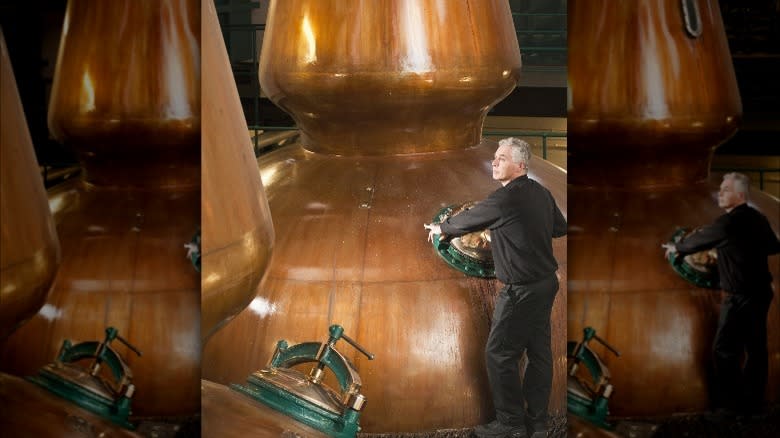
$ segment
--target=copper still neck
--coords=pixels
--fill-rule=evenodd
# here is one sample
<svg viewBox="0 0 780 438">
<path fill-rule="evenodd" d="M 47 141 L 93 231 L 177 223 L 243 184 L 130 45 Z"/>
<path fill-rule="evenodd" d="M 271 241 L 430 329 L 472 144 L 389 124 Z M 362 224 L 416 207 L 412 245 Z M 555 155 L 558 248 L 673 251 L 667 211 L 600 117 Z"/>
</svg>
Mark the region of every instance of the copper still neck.
<svg viewBox="0 0 780 438">
<path fill-rule="evenodd" d="M 633 2 L 611 2 L 600 0 L 596 2 L 573 1 L 569 3 L 569 150 L 568 165 L 578 170 L 568 177 L 572 185 L 642 188 L 688 184 L 706 179 L 714 149 L 735 133 L 742 114 L 741 102 L 717 1 L 644 0 Z"/>
<path fill-rule="evenodd" d="M 304 146 L 310 151 L 340 155 L 385 155 L 445 151 L 475 146 L 480 142 L 482 122 L 489 109 L 512 91 L 518 81 L 521 64 L 519 49 L 508 1 L 452 2 L 443 3 L 432 0 L 392 1 L 286 0 L 271 2 L 261 55 L 259 77 L 263 92 L 277 105 L 291 114 L 301 131 Z"/>
<path fill-rule="evenodd" d="M 85 170 L 85 180 L 93 185 L 146 188 L 200 187 L 200 9 L 195 1 L 173 1 L 98 2 L 87 0 L 69 0 L 65 16 L 49 108 L 48 123 L 53 136 L 75 150 Z"/>
</svg>

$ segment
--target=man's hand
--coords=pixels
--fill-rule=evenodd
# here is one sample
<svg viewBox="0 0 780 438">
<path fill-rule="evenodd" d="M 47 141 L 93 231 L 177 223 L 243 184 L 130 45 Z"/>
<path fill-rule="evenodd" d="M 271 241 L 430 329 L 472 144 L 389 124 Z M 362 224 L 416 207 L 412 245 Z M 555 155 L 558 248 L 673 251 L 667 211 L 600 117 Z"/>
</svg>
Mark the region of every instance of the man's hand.
<svg viewBox="0 0 780 438">
<path fill-rule="evenodd" d="M 674 243 L 665 243 L 667 244 L 662 244 L 662 248 L 666 249 L 665 255 L 666 259 L 670 259 L 678 253 L 678 251 Z"/>
<path fill-rule="evenodd" d="M 432 224 L 424 224 L 424 227 L 429 230 L 428 239 L 426 239 L 430 242 L 433 242 L 433 236 L 439 233 L 440 237 L 441 238 L 445 237 L 442 234 L 440 225 L 438 224 L 430 223 Z"/>
</svg>

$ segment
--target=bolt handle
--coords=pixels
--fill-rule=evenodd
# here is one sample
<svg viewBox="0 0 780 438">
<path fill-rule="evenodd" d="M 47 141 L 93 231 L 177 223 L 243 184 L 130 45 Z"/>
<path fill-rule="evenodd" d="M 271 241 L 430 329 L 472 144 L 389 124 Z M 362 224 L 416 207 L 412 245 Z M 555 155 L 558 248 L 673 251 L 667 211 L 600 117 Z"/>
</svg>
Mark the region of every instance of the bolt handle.
<svg viewBox="0 0 780 438">
<path fill-rule="evenodd" d="M 104 350 L 103 346 L 108 346 L 112 341 L 116 339 L 121 342 L 131 350 L 136 353 L 139 357 L 142 356 L 142 352 L 134 346 L 130 344 L 127 340 L 120 336 L 118 330 L 113 327 L 109 327 L 105 329 L 106 337 L 99 350 L 100 353 Z"/>
<path fill-rule="evenodd" d="M 137 354 L 140 358 L 142 356 L 142 352 L 134 346 L 130 344 L 127 340 L 118 335 L 117 334 L 116 338 L 131 350 Z"/>
<path fill-rule="evenodd" d="M 367 350 L 345 334 L 342 334 L 342 338 L 351 345 L 357 350 L 361 353 L 365 355 L 369 360 L 373 360 L 375 357 L 375 355 L 367 351 Z"/>
<path fill-rule="evenodd" d="M 335 324 L 330 326 L 329 330 L 330 336 L 328 343 L 329 345 L 333 346 L 338 339 L 343 339 L 361 353 L 365 355 L 369 360 L 373 360 L 375 357 L 375 355 L 369 352 L 362 346 L 345 334 L 343 328 L 339 325 Z"/>
<path fill-rule="evenodd" d="M 98 345 L 94 355 L 94 360 L 90 368 L 90 375 L 97 376 L 101 369 L 103 361 L 106 361 L 107 353 L 111 352 L 109 347 L 111 342 L 116 339 L 117 339 L 125 345 L 139 356 L 142 355 L 140 351 L 126 340 L 120 336 L 118 330 L 114 327 L 110 326 L 105 329 L 106 336 L 103 342 Z"/>
<path fill-rule="evenodd" d="M 620 357 L 620 352 L 615 348 L 608 343 L 603 339 L 596 335 L 596 331 L 591 327 L 587 327 L 584 329 L 583 344 L 587 344 L 591 339 L 594 339 L 603 345 L 614 354 L 618 357 Z"/>
</svg>

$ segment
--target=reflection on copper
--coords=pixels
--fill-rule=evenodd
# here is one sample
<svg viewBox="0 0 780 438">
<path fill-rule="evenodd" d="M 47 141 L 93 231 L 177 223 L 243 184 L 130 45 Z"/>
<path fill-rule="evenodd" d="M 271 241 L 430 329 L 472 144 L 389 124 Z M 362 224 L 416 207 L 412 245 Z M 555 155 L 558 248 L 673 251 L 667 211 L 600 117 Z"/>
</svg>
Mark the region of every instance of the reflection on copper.
<svg viewBox="0 0 780 438">
<path fill-rule="evenodd" d="M 266 299 L 262 297 L 255 297 L 249 305 L 248 308 L 262 318 L 272 315 L 277 312 L 277 306 Z"/>
<path fill-rule="evenodd" d="M 62 315 L 62 310 L 57 308 L 53 305 L 48 303 L 41 307 L 38 313 L 39 315 L 49 321 L 54 321 L 52 320 L 59 319 Z"/>
<path fill-rule="evenodd" d="M 428 72 L 432 70 L 430 51 L 427 44 L 429 40 L 426 30 L 425 23 L 423 19 L 424 13 L 422 9 L 425 5 L 413 0 L 401 0 L 400 9 L 401 9 L 400 18 L 401 29 L 400 33 L 404 39 L 401 49 L 403 53 L 400 56 L 401 72 L 418 73 Z"/>
<path fill-rule="evenodd" d="M 309 64 L 316 62 L 317 59 L 316 54 L 316 43 L 314 39 L 314 34 L 311 27 L 308 16 L 304 15 L 302 21 L 302 32 L 303 40 L 301 40 L 305 42 L 304 49 L 300 52 L 304 54 L 303 56 L 303 62 Z"/>
<path fill-rule="evenodd" d="M 81 100 L 80 111 L 85 113 L 90 112 L 95 110 L 95 94 L 93 85 L 92 80 L 90 76 L 89 71 L 85 71 L 83 76 L 82 87 Z"/>
</svg>

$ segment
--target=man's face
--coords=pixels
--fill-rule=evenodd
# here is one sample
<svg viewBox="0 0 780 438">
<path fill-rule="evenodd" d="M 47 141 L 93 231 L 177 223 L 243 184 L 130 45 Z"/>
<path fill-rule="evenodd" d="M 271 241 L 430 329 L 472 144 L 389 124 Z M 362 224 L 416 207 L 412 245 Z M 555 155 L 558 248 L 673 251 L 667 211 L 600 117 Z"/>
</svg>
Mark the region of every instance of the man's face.
<svg viewBox="0 0 780 438">
<path fill-rule="evenodd" d="M 720 190 L 718 196 L 718 203 L 719 207 L 729 210 L 735 207 L 744 201 L 744 196 L 734 190 L 734 182 L 732 178 L 728 178 L 723 180 L 720 186 Z"/>
<path fill-rule="evenodd" d="M 519 176 L 522 172 L 522 165 L 512 161 L 510 146 L 501 146 L 496 150 L 492 164 L 492 173 L 493 179 L 504 184 Z"/>
</svg>

